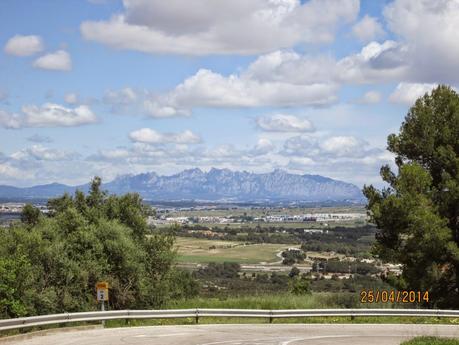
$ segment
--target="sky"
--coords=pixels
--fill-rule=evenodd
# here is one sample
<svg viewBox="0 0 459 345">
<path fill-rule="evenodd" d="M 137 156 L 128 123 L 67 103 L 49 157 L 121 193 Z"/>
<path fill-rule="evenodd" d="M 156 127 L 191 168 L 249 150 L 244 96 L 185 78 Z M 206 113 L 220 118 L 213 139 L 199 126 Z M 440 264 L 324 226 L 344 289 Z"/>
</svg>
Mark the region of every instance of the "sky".
<svg viewBox="0 0 459 345">
<path fill-rule="evenodd" d="M 299 174 L 317 174 L 353 183 L 381 185 L 379 170 L 383 164 L 393 165 L 393 155 L 386 150 L 387 135 L 398 132 L 403 120 L 415 100 L 439 84 L 448 84 L 455 88 L 459 82 L 459 0 L 453 0 L 306 0 L 167 0 L 44 0 L 40 1 L 2 0 L 0 6 L 0 184 L 23 186 L 57 182 L 74 185 L 87 182 L 96 174 L 108 182 L 120 175 L 147 172 L 170 175 L 195 166 L 205 171 L 212 167 L 261 173 L 280 169 Z"/>
</svg>

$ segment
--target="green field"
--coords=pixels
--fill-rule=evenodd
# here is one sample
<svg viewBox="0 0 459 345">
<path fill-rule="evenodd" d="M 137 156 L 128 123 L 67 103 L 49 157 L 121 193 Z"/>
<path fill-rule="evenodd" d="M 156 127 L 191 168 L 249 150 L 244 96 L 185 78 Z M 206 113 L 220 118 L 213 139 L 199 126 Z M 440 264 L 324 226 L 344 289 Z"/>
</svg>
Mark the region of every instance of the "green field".
<svg viewBox="0 0 459 345">
<path fill-rule="evenodd" d="M 248 264 L 265 263 L 279 262 L 281 259 L 275 255 L 289 247 L 299 247 L 299 245 L 277 244 L 246 244 L 242 242 L 211 240 L 200 239 L 184 237 L 177 237 L 176 245 L 178 250 L 178 263 L 197 263 L 220 262 L 235 262 Z"/>
</svg>

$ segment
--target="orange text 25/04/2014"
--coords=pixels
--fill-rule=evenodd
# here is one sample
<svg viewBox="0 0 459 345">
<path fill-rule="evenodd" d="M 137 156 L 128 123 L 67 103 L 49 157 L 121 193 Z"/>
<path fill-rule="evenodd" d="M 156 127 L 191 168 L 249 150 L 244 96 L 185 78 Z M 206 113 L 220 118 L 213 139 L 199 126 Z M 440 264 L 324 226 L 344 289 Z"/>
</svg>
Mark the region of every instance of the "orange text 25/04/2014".
<svg viewBox="0 0 459 345">
<path fill-rule="evenodd" d="M 399 290 L 362 290 L 360 293 L 360 302 L 363 303 L 429 303 L 429 291 Z"/>
</svg>

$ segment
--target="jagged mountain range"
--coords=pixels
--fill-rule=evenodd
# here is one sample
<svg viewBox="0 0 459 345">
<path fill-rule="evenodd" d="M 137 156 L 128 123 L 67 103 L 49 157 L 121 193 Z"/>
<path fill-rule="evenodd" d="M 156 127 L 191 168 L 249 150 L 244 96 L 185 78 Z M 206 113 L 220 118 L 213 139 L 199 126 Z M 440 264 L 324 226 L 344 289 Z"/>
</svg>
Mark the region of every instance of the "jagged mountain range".
<svg viewBox="0 0 459 345">
<path fill-rule="evenodd" d="M 279 169 L 269 173 L 252 173 L 244 171 L 232 171 L 228 169 L 220 169 L 212 168 L 208 173 L 197 168 L 185 170 L 170 176 L 161 176 L 153 172 L 134 175 L 124 175 L 104 184 L 103 188 L 111 193 L 120 194 L 130 192 L 136 192 L 146 199 L 155 201 L 181 201 L 185 200 L 229 202 L 267 202 L 290 201 L 294 202 L 353 201 L 361 201 L 363 197 L 359 188 L 352 184 L 318 175 L 303 174 L 305 175 L 292 174 Z M 14 199 L 19 198 L 46 198 L 58 196 L 66 192 L 73 193 L 77 188 L 84 191 L 88 190 L 88 184 L 77 186 L 69 186 L 56 183 L 23 188 L 8 186 L 0 186 L 0 198 Z"/>
</svg>

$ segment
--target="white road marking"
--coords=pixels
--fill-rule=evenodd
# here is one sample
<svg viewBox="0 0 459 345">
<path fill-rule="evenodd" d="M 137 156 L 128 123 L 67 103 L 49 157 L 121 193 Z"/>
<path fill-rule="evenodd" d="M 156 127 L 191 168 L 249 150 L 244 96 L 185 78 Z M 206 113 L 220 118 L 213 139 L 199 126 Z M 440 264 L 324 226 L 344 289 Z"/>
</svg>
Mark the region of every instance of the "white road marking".
<svg viewBox="0 0 459 345">
<path fill-rule="evenodd" d="M 218 345 L 222 344 L 239 345 L 247 344 L 254 345 L 261 344 L 268 345 L 266 344 L 288 345 L 299 341 L 306 340 L 311 340 L 333 338 L 343 338 L 356 337 L 352 335 L 326 335 L 324 336 L 314 336 L 298 338 L 298 337 L 292 339 L 284 340 L 279 340 L 279 338 L 285 339 L 285 337 L 278 337 L 278 339 L 276 340 L 272 338 L 255 339 L 243 340 L 242 339 L 222 341 L 208 343 L 198 344 L 201 345 Z"/>
<path fill-rule="evenodd" d="M 149 337 L 153 338 L 160 337 L 168 337 L 172 336 L 187 335 L 191 333 L 171 333 L 169 334 L 155 334 L 149 335 L 143 334 L 132 336 L 135 338 Z"/>
<path fill-rule="evenodd" d="M 329 336 L 317 336 L 301 338 L 297 338 L 289 340 L 279 343 L 279 345 L 287 345 L 298 341 L 305 340 L 311 340 L 329 338 L 341 338 L 354 337 L 351 335 L 331 335 Z"/>
</svg>

